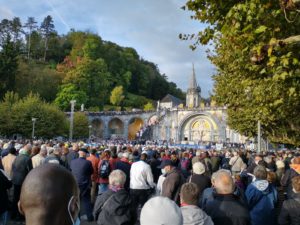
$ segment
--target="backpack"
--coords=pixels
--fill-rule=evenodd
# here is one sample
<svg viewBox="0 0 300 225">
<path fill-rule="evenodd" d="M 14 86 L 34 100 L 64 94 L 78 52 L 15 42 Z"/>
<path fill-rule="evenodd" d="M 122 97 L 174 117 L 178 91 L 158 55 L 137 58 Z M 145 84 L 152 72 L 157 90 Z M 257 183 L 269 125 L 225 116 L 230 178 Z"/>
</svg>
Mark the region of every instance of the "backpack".
<svg viewBox="0 0 300 225">
<path fill-rule="evenodd" d="M 99 174 L 100 178 L 104 178 L 105 179 L 109 177 L 111 170 L 111 168 L 108 160 L 103 160 L 100 165 L 99 170 Z"/>
<path fill-rule="evenodd" d="M 185 170 L 189 170 L 190 164 L 190 163 L 189 159 L 185 159 L 185 158 L 181 160 L 180 165 L 181 169 Z"/>
</svg>

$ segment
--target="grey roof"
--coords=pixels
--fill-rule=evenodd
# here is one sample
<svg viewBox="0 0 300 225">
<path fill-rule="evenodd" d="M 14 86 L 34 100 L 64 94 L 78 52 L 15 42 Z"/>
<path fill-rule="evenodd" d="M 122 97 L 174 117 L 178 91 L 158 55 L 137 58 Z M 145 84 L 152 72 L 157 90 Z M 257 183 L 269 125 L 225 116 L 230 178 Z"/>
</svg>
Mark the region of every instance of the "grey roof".
<svg viewBox="0 0 300 225">
<path fill-rule="evenodd" d="M 180 99 L 172 95 L 168 94 L 161 100 L 161 103 L 173 102 L 175 104 L 173 105 L 178 105 L 184 102 Z"/>
</svg>

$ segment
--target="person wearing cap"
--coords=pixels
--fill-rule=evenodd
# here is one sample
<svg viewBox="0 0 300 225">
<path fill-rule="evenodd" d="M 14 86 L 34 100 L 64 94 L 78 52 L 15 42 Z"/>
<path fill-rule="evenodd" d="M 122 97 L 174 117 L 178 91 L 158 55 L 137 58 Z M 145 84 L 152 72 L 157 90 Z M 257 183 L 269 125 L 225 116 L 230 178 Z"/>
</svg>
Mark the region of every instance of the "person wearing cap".
<svg viewBox="0 0 300 225">
<path fill-rule="evenodd" d="M 80 201 L 82 202 L 83 206 L 83 210 L 82 215 L 86 214 L 87 216 L 87 220 L 89 221 L 93 221 L 92 210 L 91 197 L 90 192 L 91 180 L 91 176 L 93 173 L 93 167 L 91 162 L 87 160 L 86 159 L 87 153 L 88 153 L 87 149 L 83 148 L 82 147 L 79 151 L 79 158 L 75 159 L 72 160 L 70 166 L 71 171 L 75 178 L 77 182 L 80 192 Z"/>
<path fill-rule="evenodd" d="M 87 160 L 91 162 L 93 169 L 93 173 L 91 177 L 92 186 L 91 189 L 91 202 L 94 203 L 96 199 L 97 192 L 97 188 L 98 170 L 98 165 L 100 160 L 99 159 L 96 155 L 96 150 L 97 149 L 93 148 L 89 150 L 90 155 L 87 158 Z"/>
<path fill-rule="evenodd" d="M 197 162 L 193 164 L 193 173 L 187 180 L 187 182 L 196 184 L 199 190 L 199 202 L 203 201 L 202 200 L 202 197 L 203 191 L 207 188 L 211 187 L 211 181 L 209 177 L 205 175 L 205 168 L 204 164 L 200 162 Z"/>
<path fill-rule="evenodd" d="M 162 190 L 162 196 L 167 197 L 172 200 L 176 202 L 179 206 L 180 202 L 180 197 L 179 195 L 180 189 L 185 180 L 179 169 L 175 167 L 172 161 L 170 160 L 163 160 L 161 164 L 161 168 L 166 174 L 166 178 L 163 183 Z"/>
<path fill-rule="evenodd" d="M 122 156 L 120 160 L 121 161 L 116 162 L 115 167 L 115 169 L 118 169 L 122 171 L 126 174 L 126 180 L 124 186 L 125 189 L 128 190 L 129 190 L 130 180 L 130 173 L 131 165 L 129 161 L 129 154 L 128 152 L 124 152 L 123 154 L 122 152 Z"/>
<path fill-rule="evenodd" d="M 141 211 L 140 222 L 141 225 L 162 225 L 160 224 L 167 225 L 183 225 L 183 219 L 181 211 L 179 207 L 172 201 L 168 198 L 160 196 L 159 196 L 152 198 L 146 202 Z"/>
</svg>

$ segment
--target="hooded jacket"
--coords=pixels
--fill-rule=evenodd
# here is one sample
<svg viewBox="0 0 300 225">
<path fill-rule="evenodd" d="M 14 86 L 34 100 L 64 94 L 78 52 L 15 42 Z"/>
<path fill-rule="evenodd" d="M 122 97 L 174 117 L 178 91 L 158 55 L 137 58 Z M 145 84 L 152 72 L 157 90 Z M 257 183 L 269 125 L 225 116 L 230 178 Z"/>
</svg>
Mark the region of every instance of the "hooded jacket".
<svg viewBox="0 0 300 225">
<path fill-rule="evenodd" d="M 130 225 L 135 224 L 136 216 L 136 209 L 133 208 L 132 201 L 129 194 L 126 190 L 123 189 L 116 192 L 109 190 L 101 195 L 98 196 L 95 203 L 93 213 L 95 219 L 98 225 Z"/>
<path fill-rule="evenodd" d="M 213 225 L 213 223 L 210 217 L 203 211 L 198 207 L 193 205 L 189 205 L 181 207 L 181 210 L 183 218 L 183 225 Z"/>
<path fill-rule="evenodd" d="M 267 180 L 257 180 L 253 182 L 247 187 L 246 194 L 245 192 L 248 205 L 250 211 L 251 223 L 253 225 L 272 225 L 276 224 L 275 210 L 275 206 L 277 202 L 277 192 L 275 188 L 271 185 L 270 186 Z"/>
</svg>

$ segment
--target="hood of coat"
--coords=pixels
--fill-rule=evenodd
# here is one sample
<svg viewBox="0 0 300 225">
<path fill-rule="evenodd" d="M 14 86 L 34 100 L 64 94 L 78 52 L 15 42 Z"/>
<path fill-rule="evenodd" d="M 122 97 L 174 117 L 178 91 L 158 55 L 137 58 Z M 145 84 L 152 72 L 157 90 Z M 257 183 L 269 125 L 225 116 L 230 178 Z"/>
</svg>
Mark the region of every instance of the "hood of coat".
<svg viewBox="0 0 300 225">
<path fill-rule="evenodd" d="M 209 219 L 208 218 L 207 214 L 202 211 L 199 207 L 191 205 L 187 205 L 189 206 L 185 206 L 181 207 L 181 211 L 183 216 L 184 222 L 184 224 L 190 225 L 195 224 L 208 224 L 205 222 Z"/>
<path fill-rule="evenodd" d="M 257 180 L 253 182 L 252 185 L 258 190 L 262 192 L 264 192 L 268 191 L 269 183 L 267 180 Z"/>
</svg>

